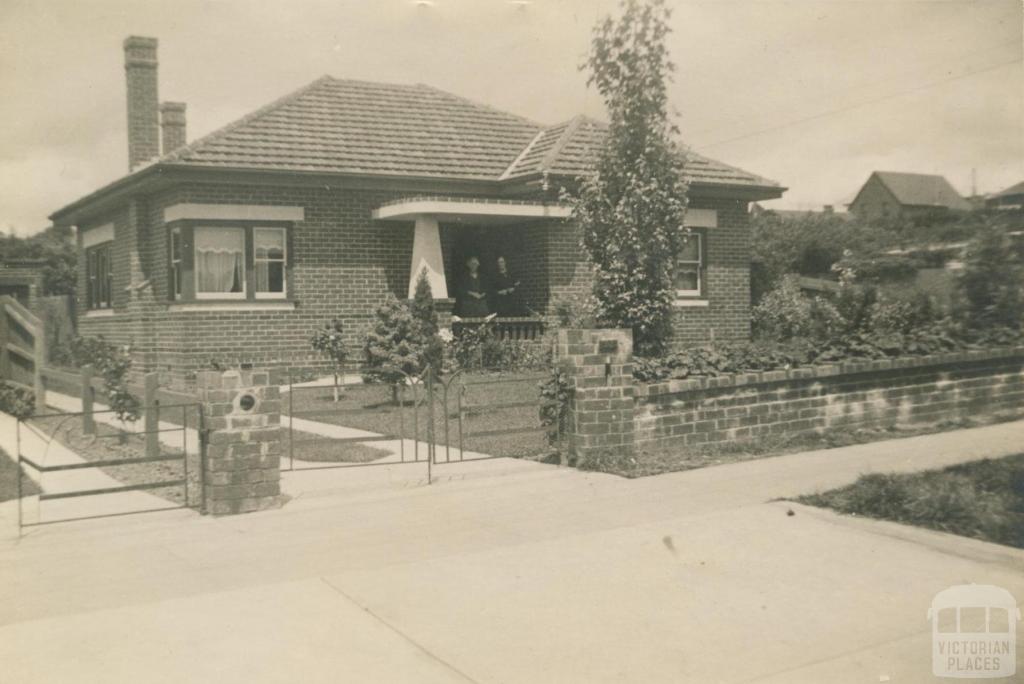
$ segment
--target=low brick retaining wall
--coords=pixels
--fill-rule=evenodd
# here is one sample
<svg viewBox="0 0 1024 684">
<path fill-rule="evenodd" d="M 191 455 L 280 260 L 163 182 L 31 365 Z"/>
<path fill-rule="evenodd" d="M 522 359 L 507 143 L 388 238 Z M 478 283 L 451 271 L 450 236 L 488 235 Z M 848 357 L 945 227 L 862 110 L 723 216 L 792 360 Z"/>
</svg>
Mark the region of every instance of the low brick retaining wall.
<svg viewBox="0 0 1024 684">
<path fill-rule="evenodd" d="M 683 380 L 636 386 L 634 394 L 634 445 L 664 443 L 695 445 L 748 440 L 775 434 L 796 434 L 838 427 L 927 425 L 966 417 L 987 415 L 1024 416 L 1024 348 L 938 355 L 913 358 L 850 363 L 789 370 Z"/>
</svg>

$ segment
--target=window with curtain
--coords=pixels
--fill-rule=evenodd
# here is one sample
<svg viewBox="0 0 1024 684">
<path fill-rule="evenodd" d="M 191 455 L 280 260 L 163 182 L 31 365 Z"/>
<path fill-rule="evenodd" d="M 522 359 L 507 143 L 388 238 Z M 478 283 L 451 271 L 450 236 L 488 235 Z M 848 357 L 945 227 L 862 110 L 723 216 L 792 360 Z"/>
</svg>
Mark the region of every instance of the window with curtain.
<svg viewBox="0 0 1024 684">
<path fill-rule="evenodd" d="M 682 298 L 703 296 L 704 292 L 704 234 L 695 230 L 690 233 L 677 258 L 673 282 L 677 296 Z"/>
<path fill-rule="evenodd" d="M 112 242 L 107 242 L 85 250 L 87 290 L 87 305 L 89 309 L 108 309 L 112 307 L 113 278 L 112 259 Z"/>
<path fill-rule="evenodd" d="M 182 241 L 183 237 L 180 229 L 175 229 L 171 232 L 170 251 L 170 271 L 171 283 L 170 287 L 171 297 L 176 300 L 181 299 L 183 292 L 183 276 L 184 272 L 183 247 Z"/>
<path fill-rule="evenodd" d="M 284 298 L 286 289 L 285 281 L 286 253 L 287 249 L 285 228 L 254 228 L 253 233 L 253 239 L 255 294 L 257 298 Z"/>
<path fill-rule="evenodd" d="M 195 227 L 194 232 L 194 251 L 195 289 L 197 298 L 245 298 L 245 229 L 228 227 Z"/>
<path fill-rule="evenodd" d="M 289 297 L 291 260 L 289 226 L 278 224 L 195 224 L 189 221 L 179 221 L 170 226 L 167 235 L 167 297 L 171 301 L 285 299 Z"/>
</svg>

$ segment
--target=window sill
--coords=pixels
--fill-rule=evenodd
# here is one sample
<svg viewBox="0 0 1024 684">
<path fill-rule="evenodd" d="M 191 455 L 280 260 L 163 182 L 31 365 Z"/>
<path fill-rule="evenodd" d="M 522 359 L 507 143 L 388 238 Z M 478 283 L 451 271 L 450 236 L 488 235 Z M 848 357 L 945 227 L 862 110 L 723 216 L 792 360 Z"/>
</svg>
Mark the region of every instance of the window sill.
<svg viewBox="0 0 1024 684">
<path fill-rule="evenodd" d="M 176 302 L 168 304 L 168 312 L 172 313 L 181 312 L 213 311 L 290 311 L 296 308 L 295 300 L 266 299 L 268 300 L 200 300 L 189 302 Z"/>
<path fill-rule="evenodd" d="M 84 318 L 101 318 L 112 317 L 118 314 L 112 309 L 95 309 L 91 310 L 87 310 L 84 314 Z"/>
<path fill-rule="evenodd" d="M 673 302 L 673 306 L 680 308 L 705 308 L 709 306 L 709 300 L 705 299 L 679 299 Z"/>
</svg>

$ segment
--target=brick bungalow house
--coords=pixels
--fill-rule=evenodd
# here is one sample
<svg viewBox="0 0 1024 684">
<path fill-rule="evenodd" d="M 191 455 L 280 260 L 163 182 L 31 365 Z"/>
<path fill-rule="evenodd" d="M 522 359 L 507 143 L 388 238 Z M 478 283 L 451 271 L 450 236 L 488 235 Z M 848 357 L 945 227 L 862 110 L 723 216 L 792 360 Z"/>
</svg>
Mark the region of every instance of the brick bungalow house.
<svg viewBox="0 0 1024 684">
<path fill-rule="evenodd" d="M 590 278 L 567 207 L 558 202 L 558 191 L 584 172 L 605 127 L 584 117 L 547 127 L 424 85 L 394 85 L 324 77 L 195 142 L 186 145 L 184 104 L 158 102 L 156 39 L 131 37 L 125 41 L 130 173 L 57 211 L 51 218 L 59 225 L 76 225 L 81 256 L 79 333 L 136 345 L 136 369 L 165 372 L 174 385 L 186 384 L 194 371 L 217 366 L 314 366 L 322 363 L 307 342 L 313 329 L 334 317 L 343 318 L 354 351 L 374 309 L 388 293 L 410 297 L 415 275 L 425 269 L 441 309 L 448 312 L 468 254 L 478 254 L 486 272 L 499 254 L 505 255 L 532 311 L 549 318 L 557 301 L 587 292 Z M 694 154 L 687 167 L 692 193 L 687 223 L 700 237 L 680 264 L 676 341 L 680 344 L 716 339 L 742 339 L 749 335 L 749 289 L 748 202 L 779 197 L 785 189 L 772 181 Z"/>
</svg>

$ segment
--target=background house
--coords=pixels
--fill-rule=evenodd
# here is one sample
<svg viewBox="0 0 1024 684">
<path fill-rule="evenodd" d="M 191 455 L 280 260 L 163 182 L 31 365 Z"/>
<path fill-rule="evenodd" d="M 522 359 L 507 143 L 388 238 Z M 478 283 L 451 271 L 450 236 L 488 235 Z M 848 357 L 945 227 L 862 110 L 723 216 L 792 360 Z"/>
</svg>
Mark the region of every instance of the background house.
<svg viewBox="0 0 1024 684">
<path fill-rule="evenodd" d="M 486 273 L 501 254 L 523 284 L 525 302 L 549 324 L 559 302 L 579 299 L 590 290 L 590 273 L 579 247 L 579 234 L 558 194 L 585 172 L 605 132 L 604 125 L 581 116 L 554 126 L 544 126 L 424 85 L 394 85 L 324 77 L 187 146 L 184 105 L 159 106 L 155 39 L 134 37 L 125 40 L 130 174 L 55 212 L 55 224 L 77 226 L 81 254 L 79 332 L 135 345 L 136 370 L 165 371 L 171 381 L 186 382 L 194 371 L 213 366 L 318 366 L 326 361 L 308 346 L 311 331 L 334 317 L 342 319 L 354 353 L 376 307 L 389 294 L 409 298 L 419 273 L 425 270 L 440 310 L 449 313 L 469 254 L 478 255 Z M 785 189 L 756 175 L 694 154 L 689 158 L 690 206 L 686 221 L 694 233 L 677 273 L 676 344 L 749 337 L 748 202 L 779 197 Z"/>
<path fill-rule="evenodd" d="M 1020 209 L 1024 208 L 1024 181 L 1023 181 L 990 196 L 986 201 L 986 206 L 990 208 L 999 209 Z"/>
<path fill-rule="evenodd" d="M 937 175 L 874 171 L 849 205 L 849 211 L 866 220 L 893 218 L 919 218 L 956 211 L 971 211 L 971 206 L 952 186 L 944 177 Z"/>
</svg>

